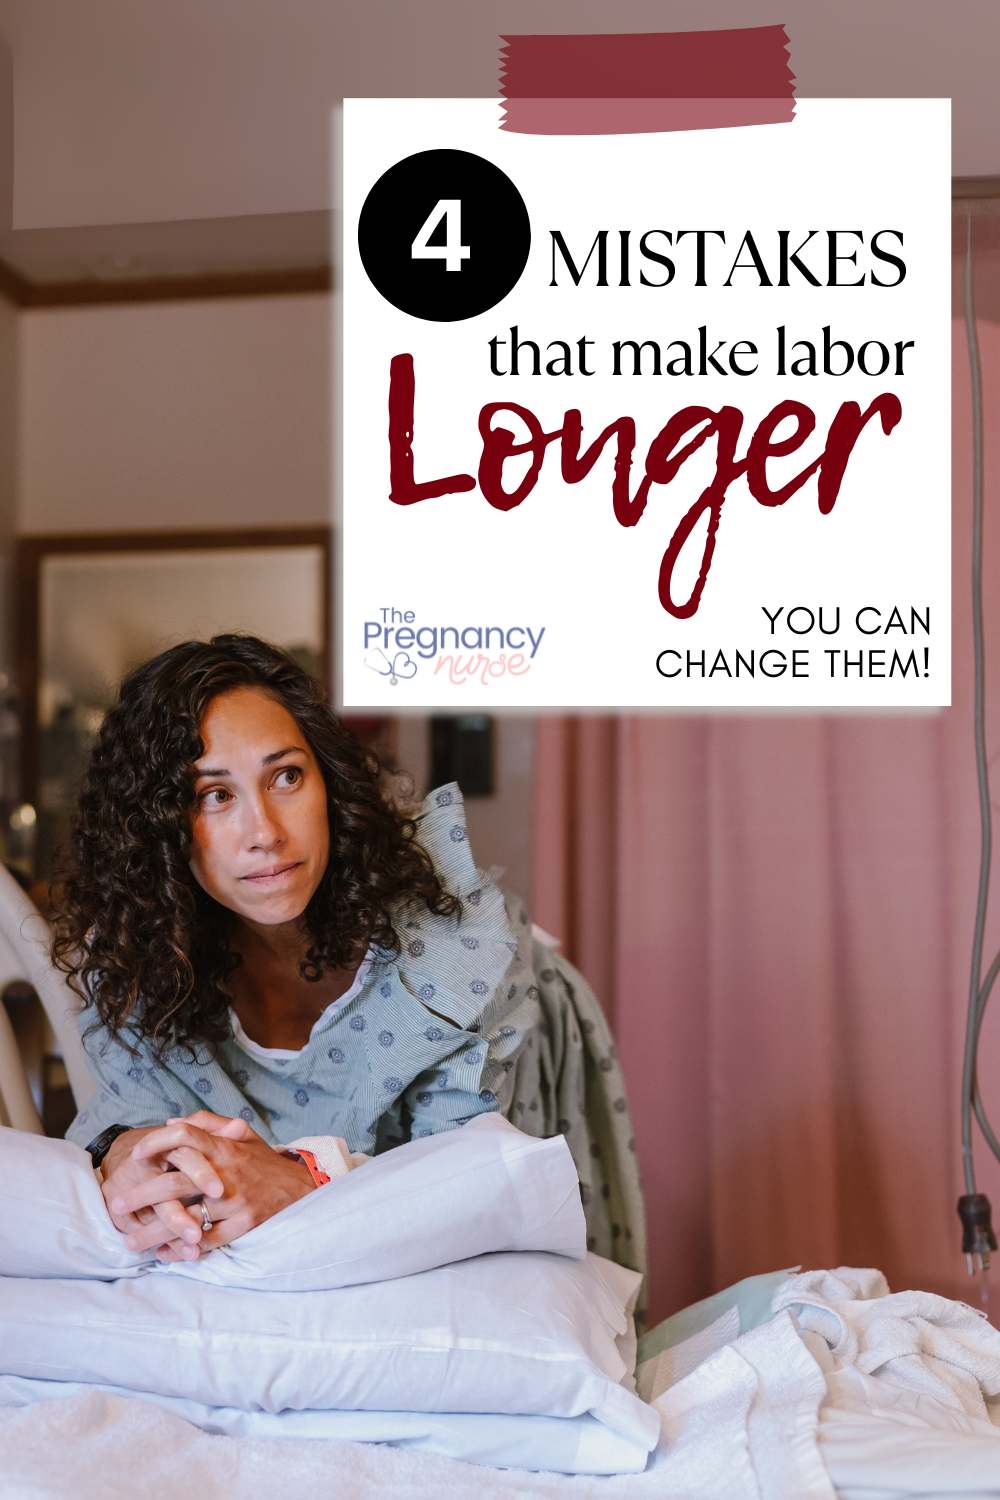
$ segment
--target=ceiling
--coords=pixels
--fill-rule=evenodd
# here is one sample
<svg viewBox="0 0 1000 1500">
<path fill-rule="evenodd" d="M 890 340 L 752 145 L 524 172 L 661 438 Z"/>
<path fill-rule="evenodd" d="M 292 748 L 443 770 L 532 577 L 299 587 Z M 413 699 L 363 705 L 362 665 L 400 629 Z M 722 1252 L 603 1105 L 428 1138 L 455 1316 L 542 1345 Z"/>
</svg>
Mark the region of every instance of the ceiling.
<svg viewBox="0 0 1000 1500">
<path fill-rule="evenodd" d="M 27 302 L 143 295 L 158 287 L 257 287 L 329 284 L 332 113 L 343 95 L 495 95 L 499 38 L 510 33 L 682 30 L 785 23 L 799 96 L 951 96 L 954 101 L 954 170 L 957 177 L 1000 177 L 1000 114 L 995 103 L 997 60 L 1000 56 L 1000 3 L 989 0 L 840 0 L 836 6 L 791 0 L 777 13 L 755 0 L 615 0 L 419 0 L 99 0 L 0 0 L 0 36 L 8 51 L 6 151 L 0 151 L 0 208 L 10 205 L 0 247 L 8 289 Z M 891 169 L 892 141 L 876 143 Z M 0 69 L 0 130 L 5 119 Z"/>
</svg>

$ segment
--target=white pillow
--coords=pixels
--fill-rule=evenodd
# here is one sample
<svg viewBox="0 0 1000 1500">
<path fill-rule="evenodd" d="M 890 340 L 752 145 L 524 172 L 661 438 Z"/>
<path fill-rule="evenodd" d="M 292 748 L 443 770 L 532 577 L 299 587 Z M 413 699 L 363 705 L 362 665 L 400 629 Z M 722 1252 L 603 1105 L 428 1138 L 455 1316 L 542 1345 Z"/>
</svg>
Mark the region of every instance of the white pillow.
<svg viewBox="0 0 1000 1500">
<path fill-rule="evenodd" d="M 152 1256 L 130 1253 L 109 1218 L 86 1152 L 70 1143 L 0 1128 L 0 1275 L 111 1279 L 150 1272 L 271 1291 L 331 1288 L 406 1275 L 491 1251 L 542 1250 L 579 1258 L 585 1253 L 586 1232 L 575 1167 L 563 1137 L 539 1140 L 523 1134 L 496 1112 L 476 1117 L 460 1129 L 411 1142 L 370 1161 L 303 1198 L 229 1246 L 193 1263 L 160 1264 Z"/>
<path fill-rule="evenodd" d="M 139 1274 L 151 1259 L 126 1250 L 124 1239 L 111 1222 L 87 1153 L 72 1143 L 0 1127 L 0 1275 L 110 1278 Z"/>
<path fill-rule="evenodd" d="M 187 1283 L 166 1275 L 110 1282 L 4 1278 L 0 1282 L 0 1374 L 46 1380 L 111 1385 L 210 1405 L 271 1412 L 321 1410 L 493 1413 L 571 1417 L 589 1414 L 621 1438 L 648 1452 L 658 1439 L 659 1416 L 620 1383 L 627 1372 L 616 1343 L 628 1325 L 621 1287 L 634 1294 L 639 1278 L 590 1254 L 581 1262 L 556 1255 L 526 1252 L 490 1254 L 395 1280 L 328 1291 L 258 1293 L 240 1288 Z"/>
<path fill-rule="evenodd" d="M 373 1159 L 290 1206 L 231 1245 L 196 1262 L 178 1262 L 161 1268 L 176 1276 L 271 1291 L 327 1289 L 409 1275 L 490 1252 L 544 1251 L 581 1259 L 586 1252 L 586 1229 L 576 1168 L 563 1136 L 540 1140 L 522 1133 L 497 1112 L 478 1116 L 459 1129 L 413 1141 Z"/>
</svg>

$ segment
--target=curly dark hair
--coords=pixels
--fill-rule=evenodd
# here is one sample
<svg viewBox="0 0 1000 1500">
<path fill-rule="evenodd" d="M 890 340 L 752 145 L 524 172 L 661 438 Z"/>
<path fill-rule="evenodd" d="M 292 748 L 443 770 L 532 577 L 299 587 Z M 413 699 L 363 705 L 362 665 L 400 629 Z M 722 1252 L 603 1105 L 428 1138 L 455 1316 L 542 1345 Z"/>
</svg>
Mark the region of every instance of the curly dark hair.
<svg viewBox="0 0 1000 1500">
<path fill-rule="evenodd" d="M 317 682 L 286 653 L 248 634 L 226 634 L 174 646 L 127 674 L 102 724 L 83 780 L 73 829 L 62 862 L 55 893 L 53 960 L 86 1005 L 93 1001 L 98 1021 L 133 1052 L 135 1041 L 148 1040 L 159 1060 L 170 1047 L 222 1042 L 229 1034 L 227 980 L 242 961 L 227 941 L 236 917 L 202 890 L 189 869 L 191 815 L 195 802 L 193 763 L 205 752 L 199 728 L 210 700 L 229 689 L 249 686 L 264 689 L 290 713 L 305 736 L 325 780 L 330 828 L 330 853 L 326 870 L 302 917 L 310 943 L 299 972 L 310 981 L 357 962 L 370 943 L 394 955 L 401 949 L 392 914 L 414 900 L 440 916 L 460 916 L 462 903 L 445 889 L 429 857 L 416 840 L 417 824 L 382 796 L 378 758 L 338 720 Z"/>
</svg>

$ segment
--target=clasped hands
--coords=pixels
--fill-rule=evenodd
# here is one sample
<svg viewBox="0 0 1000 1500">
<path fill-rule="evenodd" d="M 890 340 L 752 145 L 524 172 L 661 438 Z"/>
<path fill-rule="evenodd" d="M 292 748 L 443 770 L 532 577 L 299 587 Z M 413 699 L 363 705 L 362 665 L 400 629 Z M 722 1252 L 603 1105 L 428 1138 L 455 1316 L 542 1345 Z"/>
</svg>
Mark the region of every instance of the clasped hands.
<svg viewBox="0 0 1000 1500">
<path fill-rule="evenodd" d="M 274 1150 L 244 1120 L 201 1110 L 187 1117 L 170 1119 L 164 1125 L 131 1131 L 114 1142 L 105 1161 L 104 1198 L 114 1226 L 125 1235 L 128 1248 L 138 1252 L 154 1249 L 162 1261 L 192 1260 L 237 1238 L 314 1189 L 313 1177 L 303 1162 Z M 213 1222 L 206 1231 L 200 1211 L 190 1212 L 190 1205 L 204 1202 Z"/>
</svg>

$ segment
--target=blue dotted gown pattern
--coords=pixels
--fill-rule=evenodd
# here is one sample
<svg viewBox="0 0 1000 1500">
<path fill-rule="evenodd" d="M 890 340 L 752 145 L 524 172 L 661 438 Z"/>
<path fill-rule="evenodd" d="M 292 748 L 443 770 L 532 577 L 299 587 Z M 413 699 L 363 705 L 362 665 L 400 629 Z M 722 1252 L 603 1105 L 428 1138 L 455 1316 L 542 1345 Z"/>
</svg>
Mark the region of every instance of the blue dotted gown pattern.
<svg viewBox="0 0 1000 1500">
<path fill-rule="evenodd" d="M 392 914 L 402 948 L 398 956 L 371 949 L 352 990 L 325 1010 L 300 1052 L 263 1049 L 245 1039 L 237 1022 L 230 1037 L 215 1047 L 175 1048 L 158 1065 L 143 1042 L 136 1057 L 101 1028 L 86 1034 L 95 1019 L 92 1008 L 82 1010 L 77 1021 L 99 1090 L 66 1132 L 69 1139 L 83 1145 L 112 1122 L 139 1127 L 206 1108 L 226 1116 L 240 1116 L 272 1144 L 323 1133 L 343 1136 L 352 1151 L 374 1152 L 401 1141 L 447 1130 L 491 1109 L 510 1112 L 517 1061 L 538 1027 L 539 1009 L 532 980 L 530 928 L 521 914 L 511 922 L 503 894 L 490 875 L 477 870 L 470 850 L 461 793 L 454 783 L 428 794 L 418 813 L 418 840 L 432 859 L 447 889 L 462 898 L 462 917 L 438 917 L 417 902 L 404 904 Z"/>
</svg>

